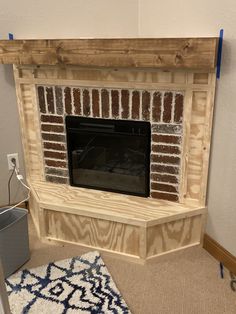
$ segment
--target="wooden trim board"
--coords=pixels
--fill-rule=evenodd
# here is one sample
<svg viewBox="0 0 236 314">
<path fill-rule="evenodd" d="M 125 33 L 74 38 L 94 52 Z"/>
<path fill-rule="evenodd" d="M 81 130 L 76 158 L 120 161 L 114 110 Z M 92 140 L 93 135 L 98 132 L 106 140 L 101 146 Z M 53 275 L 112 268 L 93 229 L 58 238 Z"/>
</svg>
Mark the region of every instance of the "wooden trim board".
<svg viewBox="0 0 236 314">
<path fill-rule="evenodd" d="M 206 234 L 204 235 L 203 248 L 209 253 L 216 259 L 220 262 L 222 262 L 226 268 L 227 268 L 232 272 L 235 274 L 236 274 L 236 257 L 234 256 L 223 247 L 217 242 L 208 235 Z"/>
<path fill-rule="evenodd" d="M 55 65 L 70 65 L 112 67 L 153 68 L 171 68 L 194 69 L 202 69 L 213 70 L 216 66 L 216 59 L 218 43 L 218 38 L 214 37 L 208 38 L 137 38 L 93 39 L 50 39 L 28 40 L 0 40 L 0 63 L 7 64 Z"/>
</svg>

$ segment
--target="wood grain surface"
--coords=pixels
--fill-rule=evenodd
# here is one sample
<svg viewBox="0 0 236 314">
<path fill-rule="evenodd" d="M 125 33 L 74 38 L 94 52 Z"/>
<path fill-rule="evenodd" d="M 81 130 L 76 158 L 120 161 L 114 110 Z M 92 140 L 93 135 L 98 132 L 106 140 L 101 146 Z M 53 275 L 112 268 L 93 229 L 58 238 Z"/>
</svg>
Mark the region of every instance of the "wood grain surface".
<svg viewBox="0 0 236 314">
<path fill-rule="evenodd" d="M 67 39 L 13 40 L 0 40 L 0 63 L 7 64 L 41 64 L 54 65 L 58 64 L 63 65 L 74 64 L 82 66 L 123 67 L 156 68 L 167 68 L 206 69 L 211 70 L 215 68 L 216 64 L 216 55 L 218 43 L 218 38 L 152 38 L 118 39 Z"/>
<path fill-rule="evenodd" d="M 46 237 L 50 237 L 88 246 L 105 249 L 109 250 L 139 256 L 139 227 L 129 225 L 105 220 L 70 214 L 46 210 L 45 209 Z"/>
<path fill-rule="evenodd" d="M 147 229 L 147 255 L 148 257 L 160 254 L 165 252 L 170 251 L 193 244 L 199 244 L 200 242 L 201 219 L 202 219 L 201 215 L 196 215 L 198 216 L 190 217 L 163 224 L 151 227 Z"/>
<path fill-rule="evenodd" d="M 205 207 L 200 207 L 195 204 L 180 204 L 167 201 L 115 193 L 82 188 L 72 187 L 68 185 L 45 182 L 33 182 L 31 185 L 36 193 L 40 203 L 40 207 L 62 212 L 67 212 L 73 214 L 84 215 L 95 218 L 102 218 L 108 220 L 120 222 L 140 226 L 149 226 L 154 224 L 161 223 L 178 218 L 196 215 L 196 214 L 205 212 Z"/>
</svg>

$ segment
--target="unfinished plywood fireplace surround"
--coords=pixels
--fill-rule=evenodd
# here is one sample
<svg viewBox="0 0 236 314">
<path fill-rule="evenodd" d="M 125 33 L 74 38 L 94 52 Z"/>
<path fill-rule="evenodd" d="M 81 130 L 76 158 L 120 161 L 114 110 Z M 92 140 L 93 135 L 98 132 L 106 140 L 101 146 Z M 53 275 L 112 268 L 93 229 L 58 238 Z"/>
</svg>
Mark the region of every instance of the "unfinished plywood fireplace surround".
<svg viewBox="0 0 236 314">
<path fill-rule="evenodd" d="M 144 262 L 163 254 L 195 245 L 201 244 L 206 215 L 206 194 L 213 107 L 214 102 L 216 54 L 218 42 L 217 38 L 177 38 L 175 39 L 89 39 L 67 40 L 26 40 L 0 41 L 0 62 L 4 64 L 14 64 L 14 70 L 28 183 L 32 190 L 30 202 L 30 211 L 37 230 L 42 239 L 68 242 L 112 252 L 135 261 Z M 68 180 L 68 164 L 66 144 L 65 119 L 67 115 L 109 119 L 149 121 L 151 126 L 150 185 L 150 197 L 146 198 L 69 186 Z"/>
</svg>

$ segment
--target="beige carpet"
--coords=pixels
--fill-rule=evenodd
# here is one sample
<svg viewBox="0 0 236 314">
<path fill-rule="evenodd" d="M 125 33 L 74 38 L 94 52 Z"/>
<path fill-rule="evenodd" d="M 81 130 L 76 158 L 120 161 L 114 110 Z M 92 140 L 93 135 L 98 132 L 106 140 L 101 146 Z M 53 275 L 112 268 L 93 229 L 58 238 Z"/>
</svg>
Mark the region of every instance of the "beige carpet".
<svg viewBox="0 0 236 314">
<path fill-rule="evenodd" d="M 161 257 L 159 261 L 145 266 L 140 265 L 124 261 L 118 258 L 108 256 L 106 253 L 101 253 L 103 259 L 114 280 L 133 314 L 224 314 L 236 314 L 236 293 L 230 289 L 228 271 L 225 279 L 220 279 L 218 262 L 211 257 L 204 249 L 197 247 L 174 253 Z M 30 222 L 30 234 L 31 260 L 22 268 L 30 268 L 42 265 L 49 262 L 80 255 L 89 250 L 73 245 L 63 244 L 45 244 L 41 243 L 37 236 L 31 221 Z"/>
</svg>

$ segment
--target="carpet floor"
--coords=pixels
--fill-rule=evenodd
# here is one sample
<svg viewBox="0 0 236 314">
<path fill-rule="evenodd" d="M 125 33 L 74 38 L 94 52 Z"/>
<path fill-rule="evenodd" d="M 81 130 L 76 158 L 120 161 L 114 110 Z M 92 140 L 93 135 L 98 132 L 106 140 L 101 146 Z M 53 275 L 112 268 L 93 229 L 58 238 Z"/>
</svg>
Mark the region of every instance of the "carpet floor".
<svg viewBox="0 0 236 314">
<path fill-rule="evenodd" d="M 230 281 L 228 271 L 225 269 L 225 278 L 221 279 L 219 273 L 219 263 L 203 249 L 199 247 L 194 247 L 186 250 L 163 256 L 157 261 L 144 266 L 137 264 L 128 262 L 101 252 L 102 257 L 117 286 L 133 314 L 236 314 L 236 293 L 230 289 Z M 66 244 L 46 244 L 41 242 L 37 236 L 36 232 L 31 220 L 29 220 L 29 230 L 30 238 L 31 258 L 22 268 L 32 268 L 63 259 L 80 255 L 91 250 L 74 245 Z"/>
</svg>

